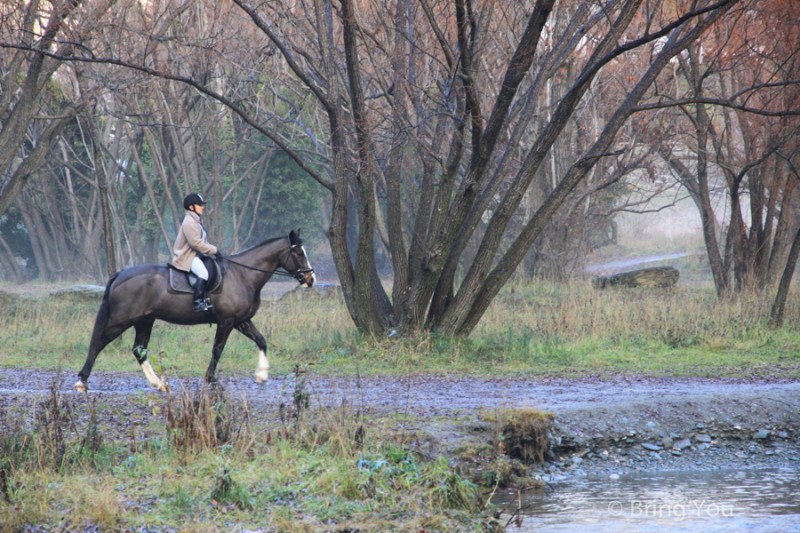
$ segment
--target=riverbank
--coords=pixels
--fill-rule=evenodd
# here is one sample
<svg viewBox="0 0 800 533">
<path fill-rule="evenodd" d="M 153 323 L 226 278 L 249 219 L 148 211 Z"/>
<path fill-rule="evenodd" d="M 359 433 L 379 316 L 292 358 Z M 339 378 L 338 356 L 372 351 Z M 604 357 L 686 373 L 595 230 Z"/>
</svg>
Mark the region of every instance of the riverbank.
<svg viewBox="0 0 800 533">
<path fill-rule="evenodd" d="M 620 377 L 615 379 L 583 378 L 579 379 L 551 378 L 534 379 L 453 377 L 429 375 L 411 375 L 403 377 L 326 377 L 301 374 L 279 376 L 260 386 L 249 377 L 222 377 L 226 397 L 234 401 L 246 400 L 251 416 L 268 423 L 277 419 L 281 406 L 291 405 L 300 378 L 311 409 L 330 409 L 346 405 L 362 414 L 382 420 L 393 419 L 408 441 L 426 442 L 425 455 L 441 453 L 452 457 L 467 447 L 488 444 L 497 437 L 499 420 L 518 409 L 536 409 L 554 414 L 546 464 L 530 466 L 532 475 L 550 481 L 578 475 L 619 475 L 633 471 L 762 467 L 800 464 L 800 381 L 776 379 L 737 379 Z M 30 408 L 47 399 L 53 386 L 72 399 L 77 413 L 94 401 L 111 410 L 122 409 L 126 417 L 104 421 L 111 433 L 124 430 L 138 418 L 143 426 L 152 416 L 152 405 L 165 400 L 166 396 L 152 391 L 141 374 L 100 372 L 92 376 L 88 396 L 71 392 L 74 375 L 28 369 L 0 369 L 0 406 L 10 409 Z M 174 378 L 173 391 L 201 389 L 200 378 Z M 124 425 L 115 429 L 115 420 Z"/>
<path fill-rule="evenodd" d="M 20 454 L 20 461 L 2 466 L 6 484 L 0 487 L 0 514 L 21 526 L 59 524 L 67 531 L 147 527 L 148 531 L 177 531 L 189 526 L 208 531 L 311 531 L 409 529 L 439 531 L 498 531 L 506 520 L 493 518 L 512 511 L 503 500 L 511 491 L 544 490 L 565 481 L 591 478 L 612 481 L 633 472 L 695 471 L 699 469 L 798 468 L 800 382 L 775 379 L 725 380 L 630 377 L 602 378 L 480 378 L 414 374 L 401 377 L 325 377 L 306 372 L 279 376 L 260 386 L 248 376 L 221 376 L 221 386 L 209 397 L 200 377 L 172 378 L 170 394 L 154 392 L 140 373 L 98 372 L 92 376 L 88 395 L 72 391 L 73 373 L 6 368 L 0 370 L 0 439 L 9 457 Z M 520 412 L 553 413 L 543 464 L 510 458 L 505 423 Z M 59 465 L 50 465 L 53 455 L 61 455 Z"/>
</svg>

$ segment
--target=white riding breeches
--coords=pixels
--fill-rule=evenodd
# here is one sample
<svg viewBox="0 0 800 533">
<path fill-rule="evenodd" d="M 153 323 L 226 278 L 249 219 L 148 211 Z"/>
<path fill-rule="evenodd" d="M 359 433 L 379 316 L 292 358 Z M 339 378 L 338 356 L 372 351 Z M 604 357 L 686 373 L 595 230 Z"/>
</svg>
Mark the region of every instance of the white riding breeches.
<svg viewBox="0 0 800 533">
<path fill-rule="evenodd" d="M 206 268 L 203 262 L 199 257 L 195 257 L 192 262 L 191 267 L 191 271 L 200 278 L 207 281 L 209 276 L 208 270 Z"/>
</svg>

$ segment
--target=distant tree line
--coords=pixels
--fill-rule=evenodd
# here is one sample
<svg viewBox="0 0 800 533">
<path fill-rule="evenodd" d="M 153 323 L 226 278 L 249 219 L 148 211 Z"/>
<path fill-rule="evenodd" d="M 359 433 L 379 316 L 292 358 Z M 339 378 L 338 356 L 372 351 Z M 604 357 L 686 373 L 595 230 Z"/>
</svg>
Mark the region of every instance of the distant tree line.
<svg viewBox="0 0 800 533">
<path fill-rule="evenodd" d="M 788 287 L 800 247 L 798 211 L 798 42 L 798 21 L 791 1 L 683 0 L 676 1 L 596 0 L 588 2 L 460 0 L 317 0 L 299 2 L 84 0 L 11 0 L 0 6 L 0 274 L 13 282 L 34 274 L 42 279 L 102 278 L 126 265 L 164 260 L 181 217 L 180 199 L 188 191 L 200 191 L 212 200 L 207 216 L 212 239 L 230 252 L 298 226 L 319 243 L 326 239 L 352 320 L 364 332 L 437 330 L 447 334 L 469 335 L 498 292 L 518 271 L 565 277 L 589 250 L 615 240 L 614 214 L 636 209 L 667 189 L 683 191 L 697 206 L 716 289 L 721 297 L 748 288 Z"/>
</svg>

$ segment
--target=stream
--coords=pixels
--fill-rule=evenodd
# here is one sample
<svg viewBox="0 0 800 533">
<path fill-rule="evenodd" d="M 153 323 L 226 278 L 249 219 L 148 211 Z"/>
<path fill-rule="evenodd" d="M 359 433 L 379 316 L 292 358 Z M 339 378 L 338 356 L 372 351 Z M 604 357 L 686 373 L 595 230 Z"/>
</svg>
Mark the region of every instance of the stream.
<svg viewBox="0 0 800 533">
<path fill-rule="evenodd" d="M 639 533 L 710 532 L 800 532 L 800 468 L 659 472 L 608 477 L 575 479 L 550 485 L 545 489 L 521 495 L 504 493 L 495 499 L 495 504 L 508 510 L 505 519 L 510 521 L 508 532 L 635 532 Z M 510 515 L 518 507 L 520 521 Z"/>
</svg>

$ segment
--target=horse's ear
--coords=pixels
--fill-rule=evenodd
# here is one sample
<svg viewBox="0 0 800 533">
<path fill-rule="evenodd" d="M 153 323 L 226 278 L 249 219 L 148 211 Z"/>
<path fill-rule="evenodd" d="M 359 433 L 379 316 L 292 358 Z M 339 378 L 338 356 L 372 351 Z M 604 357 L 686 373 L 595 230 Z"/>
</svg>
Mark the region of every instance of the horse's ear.
<svg viewBox="0 0 800 533">
<path fill-rule="evenodd" d="M 300 237 L 300 231 L 302 231 L 298 228 L 299 229 L 290 231 L 289 237 L 290 243 L 293 246 L 297 246 L 302 245 L 302 240 Z"/>
</svg>

